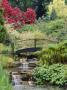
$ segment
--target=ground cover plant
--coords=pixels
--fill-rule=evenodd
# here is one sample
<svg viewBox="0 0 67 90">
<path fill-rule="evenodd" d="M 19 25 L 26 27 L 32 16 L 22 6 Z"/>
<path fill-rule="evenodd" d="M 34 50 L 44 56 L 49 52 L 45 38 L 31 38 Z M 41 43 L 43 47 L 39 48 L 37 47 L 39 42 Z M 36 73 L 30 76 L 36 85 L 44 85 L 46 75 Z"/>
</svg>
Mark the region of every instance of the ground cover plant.
<svg viewBox="0 0 67 90">
<path fill-rule="evenodd" d="M 11 87 L 11 86 L 9 82 L 8 73 L 4 70 L 3 69 L 2 64 L 1 66 L 1 61 L 0 63 L 0 90 L 12 90 Z"/>
<path fill-rule="evenodd" d="M 44 85 L 48 83 L 51 84 L 56 85 L 63 86 L 67 85 L 67 65 L 59 64 L 54 64 L 49 66 L 45 65 L 41 66 L 42 67 L 37 67 L 33 72 L 33 76 L 35 80 L 37 85 Z"/>
</svg>

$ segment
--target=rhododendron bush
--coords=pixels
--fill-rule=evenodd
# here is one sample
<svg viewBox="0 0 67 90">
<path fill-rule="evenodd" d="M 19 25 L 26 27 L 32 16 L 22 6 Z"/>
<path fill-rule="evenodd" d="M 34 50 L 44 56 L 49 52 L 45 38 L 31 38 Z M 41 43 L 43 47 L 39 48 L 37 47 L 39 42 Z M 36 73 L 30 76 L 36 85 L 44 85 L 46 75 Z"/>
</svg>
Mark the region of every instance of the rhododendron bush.
<svg viewBox="0 0 67 90">
<path fill-rule="evenodd" d="M 12 7 L 9 2 L 8 0 L 2 0 L 2 6 L 4 9 L 4 17 L 7 21 L 9 24 L 10 24 L 14 23 L 15 27 L 18 26 L 25 24 L 30 24 L 34 23 L 36 18 L 36 14 L 34 10 L 30 8 L 28 8 L 26 12 L 22 12 L 18 7 Z"/>
</svg>

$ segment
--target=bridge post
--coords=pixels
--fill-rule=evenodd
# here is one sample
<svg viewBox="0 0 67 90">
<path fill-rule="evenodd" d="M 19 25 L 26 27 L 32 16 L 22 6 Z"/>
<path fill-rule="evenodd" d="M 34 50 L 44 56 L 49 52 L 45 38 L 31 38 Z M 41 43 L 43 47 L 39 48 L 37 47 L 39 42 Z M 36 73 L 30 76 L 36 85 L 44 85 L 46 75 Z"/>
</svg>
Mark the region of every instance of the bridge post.
<svg viewBox="0 0 67 90">
<path fill-rule="evenodd" d="M 11 52 L 14 59 L 14 43 L 11 43 L 11 47 L 12 51 Z"/>
<path fill-rule="evenodd" d="M 36 45 L 37 39 L 34 39 L 34 48 L 36 48 Z"/>
</svg>

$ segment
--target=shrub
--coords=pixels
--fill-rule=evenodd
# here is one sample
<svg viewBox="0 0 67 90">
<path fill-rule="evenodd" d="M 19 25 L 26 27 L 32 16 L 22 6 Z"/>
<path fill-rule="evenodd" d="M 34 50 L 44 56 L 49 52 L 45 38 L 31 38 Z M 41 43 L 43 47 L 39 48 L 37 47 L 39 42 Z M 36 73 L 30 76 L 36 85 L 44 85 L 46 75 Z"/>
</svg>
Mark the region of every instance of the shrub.
<svg viewBox="0 0 67 90">
<path fill-rule="evenodd" d="M 58 85 L 62 86 L 67 85 L 67 65 L 59 64 L 54 64 L 50 66 L 44 66 L 46 65 L 39 67 L 38 67 L 35 69 L 34 70 L 33 75 L 36 82 L 36 84 L 38 84 L 43 85 L 47 82 L 51 84 Z"/>
<path fill-rule="evenodd" d="M 2 0 L 2 6 L 4 9 L 4 16 L 8 23 L 12 24 L 13 22 L 15 24 L 15 28 L 20 27 L 22 25 L 28 23 L 26 24 L 31 24 L 35 22 L 36 16 L 36 14 L 34 10 L 30 8 L 28 8 L 26 12 L 22 12 L 18 7 L 12 7 L 8 1 L 9 0 Z"/>
<path fill-rule="evenodd" d="M 6 30 L 1 24 L 0 26 L 0 42 L 3 42 L 6 38 Z"/>
<path fill-rule="evenodd" d="M 67 7 L 65 4 L 65 0 L 60 0 L 56 1 L 58 0 L 53 0 L 50 4 L 48 8 L 49 10 L 49 15 L 52 11 L 52 9 L 55 9 L 56 13 L 58 17 L 64 17 L 62 18 L 67 17 L 67 11 L 66 13 Z"/>
<path fill-rule="evenodd" d="M 45 49 L 44 49 L 41 51 L 40 52 L 38 55 L 40 62 L 39 60 L 40 64 L 43 64 L 41 65 L 46 64 L 50 64 L 48 65 L 55 63 L 67 63 L 67 58 L 66 60 L 67 56 L 67 41 L 66 40 L 58 44 L 53 44 L 47 45 L 49 46 Z"/>
<path fill-rule="evenodd" d="M 6 29 L 4 28 L 4 24 L 3 13 L 3 9 L 0 9 L 0 42 L 3 42 L 5 40 L 6 36 Z"/>
<path fill-rule="evenodd" d="M 4 23 L 3 14 L 3 10 L 4 9 L 0 8 L 0 25 L 3 25 Z"/>
</svg>

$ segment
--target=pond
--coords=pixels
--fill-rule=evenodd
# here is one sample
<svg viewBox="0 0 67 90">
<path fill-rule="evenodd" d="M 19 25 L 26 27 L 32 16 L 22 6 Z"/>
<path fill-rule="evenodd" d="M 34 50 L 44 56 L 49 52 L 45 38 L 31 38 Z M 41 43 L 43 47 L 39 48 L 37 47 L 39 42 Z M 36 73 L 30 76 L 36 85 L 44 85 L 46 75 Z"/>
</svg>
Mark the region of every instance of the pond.
<svg viewBox="0 0 67 90">
<path fill-rule="evenodd" d="M 44 88 L 36 87 L 32 87 L 28 85 L 17 85 L 13 87 L 13 90 L 67 90 L 66 86 L 65 88 L 61 88 L 53 86 L 45 86 Z"/>
</svg>

